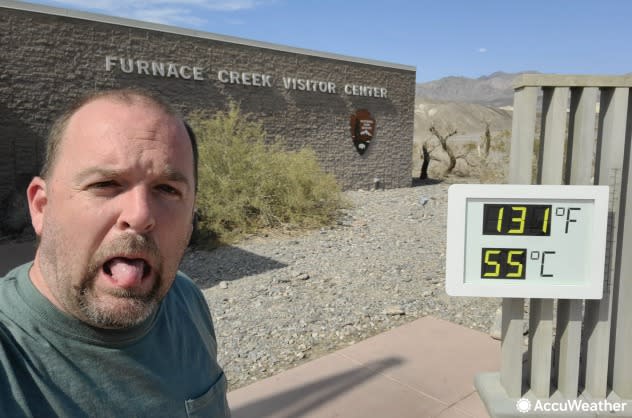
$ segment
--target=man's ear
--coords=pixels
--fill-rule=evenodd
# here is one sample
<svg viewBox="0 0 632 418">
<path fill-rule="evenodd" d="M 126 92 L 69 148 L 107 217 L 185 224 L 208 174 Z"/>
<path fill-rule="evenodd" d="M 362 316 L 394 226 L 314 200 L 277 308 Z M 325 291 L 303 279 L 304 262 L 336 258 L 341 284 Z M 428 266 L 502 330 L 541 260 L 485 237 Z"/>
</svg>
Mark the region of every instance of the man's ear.
<svg viewBox="0 0 632 418">
<path fill-rule="evenodd" d="M 40 177 L 34 177 L 27 188 L 27 197 L 32 225 L 37 236 L 40 236 L 42 231 L 44 211 L 48 201 L 47 192 L 47 185 L 44 179 Z"/>
</svg>

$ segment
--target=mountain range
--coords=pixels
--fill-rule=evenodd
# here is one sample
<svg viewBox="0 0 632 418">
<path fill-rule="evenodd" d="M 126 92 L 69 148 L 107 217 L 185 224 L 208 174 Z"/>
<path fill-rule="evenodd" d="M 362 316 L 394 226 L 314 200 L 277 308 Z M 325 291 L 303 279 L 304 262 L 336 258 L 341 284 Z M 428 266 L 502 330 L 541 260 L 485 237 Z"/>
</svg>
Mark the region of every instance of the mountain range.
<svg viewBox="0 0 632 418">
<path fill-rule="evenodd" d="M 526 72 L 514 73 L 496 72 L 492 74 L 474 79 L 470 78 L 452 76 L 429 82 L 416 84 L 415 113 L 415 143 L 420 144 L 431 138 L 430 127 L 434 126 L 440 133 L 445 134 L 457 130 L 453 140 L 470 141 L 477 142 L 488 126 L 493 133 L 511 129 L 512 108 L 514 91 L 513 86 L 514 78 Z"/>
<path fill-rule="evenodd" d="M 416 85 L 415 106 L 414 117 L 413 176 L 418 175 L 421 164 L 421 148 L 426 144 L 434 160 L 445 159 L 435 136 L 429 128 L 434 127 L 434 132 L 444 136 L 451 134 L 449 144 L 479 143 L 488 125 L 493 136 L 503 131 L 511 130 L 512 125 L 513 83 L 514 79 L 525 72 L 517 73 L 496 72 L 487 76 L 476 78 L 456 77 L 452 76 L 429 82 Z"/>
<path fill-rule="evenodd" d="M 474 78 L 452 76 L 429 82 L 416 84 L 416 98 L 423 101 L 428 100 L 436 100 L 453 102 L 472 103 L 496 107 L 511 106 L 513 102 L 513 82 L 516 77 L 525 73 L 535 73 L 535 71 L 527 71 L 523 72 L 515 73 L 496 72 L 492 74 L 474 79 Z"/>
</svg>

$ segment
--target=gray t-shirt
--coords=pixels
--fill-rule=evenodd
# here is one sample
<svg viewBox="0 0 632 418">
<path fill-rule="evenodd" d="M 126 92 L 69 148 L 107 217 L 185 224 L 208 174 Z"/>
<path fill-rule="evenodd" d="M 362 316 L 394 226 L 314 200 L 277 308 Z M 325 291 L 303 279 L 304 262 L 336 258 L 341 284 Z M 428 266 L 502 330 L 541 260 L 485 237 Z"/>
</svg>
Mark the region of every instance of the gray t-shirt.
<svg viewBox="0 0 632 418">
<path fill-rule="evenodd" d="M 202 293 L 185 275 L 179 274 L 156 314 L 134 328 L 122 330 L 97 329 L 61 312 L 33 286 L 28 274 L 32 262 L 16 268 L 0 279 L 0 417 L 226 417 L 230 416 L 226 398 L 226 378 L 216 360 L 217 347 L 210 312 Z"/>
</svg>

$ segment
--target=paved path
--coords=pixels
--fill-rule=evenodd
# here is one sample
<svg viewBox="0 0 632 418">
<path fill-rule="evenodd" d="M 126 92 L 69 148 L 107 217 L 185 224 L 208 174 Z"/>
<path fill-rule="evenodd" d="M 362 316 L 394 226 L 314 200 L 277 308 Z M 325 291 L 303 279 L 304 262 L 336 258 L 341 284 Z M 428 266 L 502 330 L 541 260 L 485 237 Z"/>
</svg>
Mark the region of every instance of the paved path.
<svg viewBox="0 0 632 418">
<path fill-rule="evenodd" d="M 330 418 L 334 417 L 355 418 L 377 417 L 388 418 L 411 418 L 436 417 L 445 418 L 488 417 L 487 412 L 474 388 L 474 376 L 480 372 L 500 370 L 500 344 L 486 334 L 455 324 L 428 316 L 366 340 L 277 375 L 231 392 L 228 396 L 234 418 Z"/>
</svg>

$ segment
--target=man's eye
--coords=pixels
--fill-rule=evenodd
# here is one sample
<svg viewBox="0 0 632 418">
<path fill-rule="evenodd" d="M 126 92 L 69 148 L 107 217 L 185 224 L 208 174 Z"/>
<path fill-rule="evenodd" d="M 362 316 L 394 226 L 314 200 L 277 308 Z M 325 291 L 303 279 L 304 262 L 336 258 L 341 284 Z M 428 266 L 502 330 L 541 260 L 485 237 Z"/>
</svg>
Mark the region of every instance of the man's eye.
<svg viewBox="0 0 632 418">
<path fill-rule="evenodd" d="M 115 181 L 102 181 L 93 183 L 89 186 L 92 188 L 98 189 L 102 189 L 119 186 L 118 185 Z"/>
<path fill-rule="evenodd" d="M 165 184 L 161 185 L 160 184 L 157 188 L 162 192 L 172 195 L 180 195 L 180 191 L 175 188 L 169 185 Z"/>
</svg>

